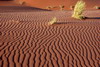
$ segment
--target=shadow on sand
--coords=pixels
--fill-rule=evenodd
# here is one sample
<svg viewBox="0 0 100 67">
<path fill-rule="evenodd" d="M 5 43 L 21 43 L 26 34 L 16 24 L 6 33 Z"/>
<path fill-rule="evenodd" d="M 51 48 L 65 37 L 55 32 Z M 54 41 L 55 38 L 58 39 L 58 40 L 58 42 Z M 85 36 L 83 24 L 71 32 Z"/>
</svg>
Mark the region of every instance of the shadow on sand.
<svg viewBox="0 0 100 67">
<path fill-rule="evenodd" d="M 75 24 L 75 22 L 56 22 L 58 23 L 54 23 L 57 24 Z M 77 23 L 76 22 L 76 24 L 77 24 Z"/>
<path fill-rule="evenodd" d="M 50 11 L 52 10 L 43 9 L 34 7 L 24 6 L 0 6 L 0 12 L 27 12 L 40 11 Z"/>
<path fill-rule="evenodd" d="M 100 19 L 100 17 L 88 17 L 85 19 Z"/>
<path fill-rule="evenodd" d="M 81 20 L 74 19 L 73 21 L 69 21 L 65 22 L 61 21 L 63 22 L 58 22 L 54 24 L 76 24 L 82 22 L 80 23 L 84 23 L 91 22 L 93 18 L 93 20 L 97 19 L 99 22 L 100 18 L 100 17 L 86 17 L 85 19 Z M 89 21 L 89 19 L 90 19 L 90 20 Z"/>
</svg>

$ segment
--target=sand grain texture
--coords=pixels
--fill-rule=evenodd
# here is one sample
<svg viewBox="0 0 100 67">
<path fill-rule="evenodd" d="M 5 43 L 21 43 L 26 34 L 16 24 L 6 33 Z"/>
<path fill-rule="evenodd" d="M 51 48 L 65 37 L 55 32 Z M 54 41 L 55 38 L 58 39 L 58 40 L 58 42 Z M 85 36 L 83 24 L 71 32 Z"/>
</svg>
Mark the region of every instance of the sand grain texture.
<svg viewBox="0 0 100 67">
<path fill-rule="evenodd" d="M 98 10 L 88 11 L 90 10 L 85 11 L 85 13 L 83 13 L 91 18 L 92 19 L 83 20 L 85 21 L 72 19 L 70 17 L 72 13 L 72 11 L 49 11 L 36 8 L 26 7 L 12 6 L 6 7 L 2 6 L 1 8 L 0 6 L 0 67 L 99 67 L 100 63 L 100 39 L 100 18 L 99 20 L 100 14 Z M 53 17 L 57 17 L 57 23 L 54 24 L 49 26 L 48 23 L 51 19 Z"/>
</svg>

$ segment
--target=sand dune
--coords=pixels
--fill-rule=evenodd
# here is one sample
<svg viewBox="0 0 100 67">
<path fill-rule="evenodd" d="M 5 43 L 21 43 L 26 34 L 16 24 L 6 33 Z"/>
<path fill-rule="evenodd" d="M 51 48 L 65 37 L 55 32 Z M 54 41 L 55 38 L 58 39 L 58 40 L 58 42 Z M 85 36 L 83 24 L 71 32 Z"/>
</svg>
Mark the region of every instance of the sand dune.
<svg viewBox="0 0 100 67">
<path fill-rule="evenodd" d="M 70 6 L 76 5 L 74 4 L 79 0 L 18 0 L 21 1 L 25 1 L 26 3 L 26 5 L 31 6 L 37 7 L 40 8 L 46 8 L 48 6 L 55 6 L 59 7 L 59 5 L 64 5 L 65 7 L 65 9 L 70 9 Z M 100 1 L 98 0 L 83 0 L 86 2 L 87 6 L 86 7 L 88 8 L 92 8 L 97 5 L 98 6 L 100 6 Z"/>
<path fill-rule="evenodd" d="M 84 21 L 72 19 L 70 17 L 72 12 L 70 11 L 51 11 L 41 10 L 37 8 L 23 7 L 15 6 L 17 7 L 11 6 L 13 7 L 6 7 L 6 9 L 4 9 L 4 5 L 3 7 L 0 7 L 0 67 L 24 67 L 86 67 L 99 67 L 100 63 L 99 64 L 100 53 L 99 48 L 100 40 L 99 42 L 100 26 L 100 19 L 93 18 L 91 19 L 84 20 Z M 85 15 L 89 16 L 90 17 L 97 16 L 95 17 L 100 17 L 99 10 L 89 11 L 85 11 Z M 48 27 L 48 23 L 51 19 L 53 16 L 57 17 L 58 21 L 56 24 L 49 26 Z"/>
<path fill-rule="evenodd" d="M 76 5 L 75 4 L 78 0 L 16 0 L 8 3 L 8 1 L 2 2 L 4 1 L 0 1 L 0 5 L 7 5 L 5 6 L 10 5 L 16 5 L 16 2 L 18 6 L 19 2 L 23 2 L 23 1 L 26 3 L 23 5 L 30 6 L 41 8 L 45 8 L 49 6 L 56 6 L 57 8 L 58 9 L 59 9 L 59 5 L 64 5 L 65 7 L 65 9 L 70 9 L 70 6 Z M 100 0 L 84 0 L 86 3 L 86 8 L 93 8 L 95 6 L 100 6 Z"/>
</svg>

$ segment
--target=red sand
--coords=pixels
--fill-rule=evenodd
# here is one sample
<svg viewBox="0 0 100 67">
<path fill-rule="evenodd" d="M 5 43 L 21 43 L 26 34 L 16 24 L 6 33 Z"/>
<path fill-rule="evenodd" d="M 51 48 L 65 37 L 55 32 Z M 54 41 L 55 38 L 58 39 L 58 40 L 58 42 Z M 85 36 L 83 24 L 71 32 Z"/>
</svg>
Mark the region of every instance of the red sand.
<svg viewBox="0 0 100 67">
<path fill-rule="evenodd" d="M 100 14 L 99 10 L 87 11 L 85 11 L 84 15 L 87 16 L 88 16 L 92 19 L 81 20 L 77 20 L 73 19 L 70 18 L 72 12 L 70 11 L 48 11 L 34 8 L 28 7 L 16 7 L 12 6 L 14 7 L 0 7 L 0 67 L 43 67 L 99 67 L 100 63 L 100 39 Z M 48 23 L 51 19 L 53 16 L 57 17 L 58 21 L 56 24 L 49 26 Z"/>
<path fill-rule="evenodd" d="M 70 9 L 70 6 L 76 5 L 74 4 L 79 0 L 22 0 L 24 1 L 28 4 L 26 5 L 33 6 L 41 8 L 46 8 L 48 6 L 58 6 L 59 8 L 59 5 L 64 5 L 66 9 Z M 87 8 L 92 8 L 97 5 L 98 6 L 100 6 L 100 0 L 82 0 L 86 2 L 87 6 Z"/>
<path fill-rule="evenodd" d="M 5 1 L 5 3 L 2 1 L 0 1 L 0 5 L 15 5 L 14 4 L 17 5 L 15 4 L 16 2 L 18 6 L 19 2 L 25 1 L 26 3 L 23 5 L 30 6 L 41 8 L 45 8 L 49 6 L 55 6 L 59 7 L 59 5 L 64 5 L 66 9 L 70 9 L 70 6 L 76 5 L 74 4 L 79 0 L 14 0 L 16 1 L 12 1 L 11 3 L 7 1 Z M 86 3 L 86 8 L 93 8 L 95 6 L 100 6 L 100 0 L 84 0 Z M 58 7 L 57 9 L 59 9 Z M 14 2 L 15 3 L 13 3 L 13 2 Z M 3 4 L 1 4 L 1 3 L 2 3 Z"/>
</svg>

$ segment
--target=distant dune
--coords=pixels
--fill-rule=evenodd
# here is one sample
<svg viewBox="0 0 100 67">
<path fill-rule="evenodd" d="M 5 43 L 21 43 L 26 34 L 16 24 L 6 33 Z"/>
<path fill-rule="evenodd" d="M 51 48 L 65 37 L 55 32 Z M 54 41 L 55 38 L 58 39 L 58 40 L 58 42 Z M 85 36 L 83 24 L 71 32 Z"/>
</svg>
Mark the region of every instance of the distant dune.
<svg viewBox="0 0 100 67">
<path fill-rule="evenodd" d="M 27 2 L 25 4 L 25 5 L 30 6 L 32 6 L 40 8 L 46 8 L 48 6 L 54 6 L 65 5 L 66 10 L 67 9 L 70 9 L 70 6 L 75 5 L 75 3 L 79 0 L 17 0 L 13 2 L 8 3 L 9 2 L 4 3 L 4 2 L 1 4 L 1 0 L 0 3 L 0 5 L 7 5 L 11 5 L 11 3 L 12 3 L 13 6 L 15 4 L 16 6 L 16 2 L 18 5 L 18 2 L 23 1 Z M 84 0 L 86 3 L 87 4 L 87 8 L 92 8 L 97 5 L 98 6 L 100 6 L 100 0 Z"/>
<path fill-rule="evenodd" d="M 64 6 L 68 9 L 71 7 L 69 6 L 75 5 L 75 3 L 79 0 L 23 0 L 27 2 L 27 5 L 36 6 L 36 7 L 45 8 L 47 6 L 53 6 L 66 5 Z M 90 8 L 95 6 L 96 5 L 100 6 L 98 5 L 100 5 L 100 0 L 83 0 L 86 2 L 87 6 L 87 8 Z"/>
</svg>

